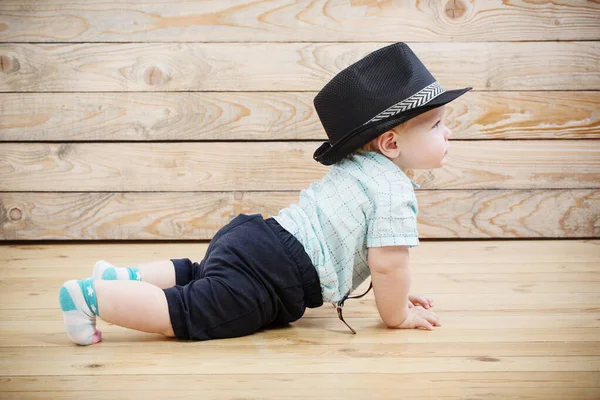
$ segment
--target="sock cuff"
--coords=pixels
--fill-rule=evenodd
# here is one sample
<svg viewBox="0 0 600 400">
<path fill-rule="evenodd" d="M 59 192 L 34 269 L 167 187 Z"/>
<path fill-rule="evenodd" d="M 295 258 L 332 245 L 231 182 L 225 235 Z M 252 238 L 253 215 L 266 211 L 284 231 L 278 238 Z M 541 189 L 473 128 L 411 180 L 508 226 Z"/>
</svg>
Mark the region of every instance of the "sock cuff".
<svg viewBox="0 0 600 400">
<path fill-rule="evenodd" d="M 141 275 L 139 269 L 135 267 L 127 267 L 127 270 L 129 274 L 129 280 L 141 281 Z"/>
<path fill-rule="evenodd" d="M 79 280 L 78 282 L 83 294 L 84 299 L 90 310 L 94 315 L 98 316 L 99 314 L 97 299 L 93 283 L 94 283 L 94 278 L 88 278 L 83 280 Z"/>
</svg>

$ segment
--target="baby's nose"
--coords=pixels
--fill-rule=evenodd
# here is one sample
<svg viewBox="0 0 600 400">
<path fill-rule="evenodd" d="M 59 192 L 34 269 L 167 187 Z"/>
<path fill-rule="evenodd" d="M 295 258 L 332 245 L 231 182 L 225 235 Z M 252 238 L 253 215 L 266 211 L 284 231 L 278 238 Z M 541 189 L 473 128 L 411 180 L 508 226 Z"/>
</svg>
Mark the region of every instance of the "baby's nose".
<svg viewBox="0 0 600 400">
<path fill-rule="evenodd" d="M 452 131 L 448 128 L 446 126 L 445 138 L 448 139 L 452 133 Z"/>
</svg>

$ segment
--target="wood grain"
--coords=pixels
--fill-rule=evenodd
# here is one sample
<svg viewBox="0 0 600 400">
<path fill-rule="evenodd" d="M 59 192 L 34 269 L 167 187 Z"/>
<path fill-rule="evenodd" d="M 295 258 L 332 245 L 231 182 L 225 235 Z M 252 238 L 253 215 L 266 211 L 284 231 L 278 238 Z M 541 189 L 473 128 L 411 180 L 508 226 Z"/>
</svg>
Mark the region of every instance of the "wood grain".
<svg viewBox="0 0 600 400">
<path fill-rule="evenodd" d="M 270 357 L 256 352 L 254 357 L 232 354 L 223 354 L 219 357 L 204 355 L 201 350 L 182 352 L 153 353 L 146 351 L 137 351 L 133 348 L 125 353 L 120 349 L 112 354 L 107 351 L 72 352 L 68 357 L 64 357 L 64 349 L 48 347 L 42 353 L 46 355 L 42 360 L 38 348 L 4 348 L 0 358 L 0 372 L 3 376 L 22 375 L 66 375 L 70 376 L 89 375 L 92 368 L 95 375 L 115 374 L 130 375 L 171 375 L 186 374 L 191 372 L 215 375 L 220 374 L 278 374 L 291 368 L 299 374 L 324 373 L 342 368 L 349 373 L 387 373 L 391 367 L 397 373 L 464 372 L 496 372 L 508 370 L 525 372 L 533 370 L 542 372 L 563 371 L 571 371 L 594 372 L 600 369 L 600 356 L 547 356 L 529 357 L 523 356 L 503 357 L 494 363 L 466 356 L 458 357 L 436 356 L 434 361 L 429 357 L 412 357 L 390 352 L 390 357 L 394 360 L 387 363 L 381 361 L 387 354 L 368 353 L 358 356 L 342 354 L 323 357 L 322 350 L 305 361 L 296 354 L 293 358 L 277 355 Z M 94 358 L 96 367 L 91 367 L 83 360 Z M 256 363 L 255 358 L 260 355 L 266 362 Z M 320 363 L 310 363 L 315 359 L 321 359 Z M 452 371 L 453 364 L 457 369 Z M 10 363 L 10 371 L 6 366 Z M 201 359 L 202 365 L 197 364 Z"/>
<path fill-rule="evenodd" d="M 259 213 L 266 218 L 277 214 L 279 210 L 299 202 L 298 192 L 234 192 L 95 193 L 66 193 L 62 192 L 34 193 L 28 192 L 0 193 L 0 239 L 8 240 L 210 240 L 218 230 L 240 213 L 252 214 Z M 418 226 L 420 238 L 527 238 L 594 237 L 600 235 L 600 190 L 568 189 L 559 190 L 416 190 L 419 207 Z"/>
<path fill-rule="evenodd" d="M 0 146 L 0 191 L 121 191 L 126 192 L 149 191 L 278 191 L 301 190 L 325 176 L 329 168 L 314 161 L 312 155 L 321 142 L 268 142 L 250 143 L 229 143 L 7 143 Z M 452 141 L 445 166 L 440 169 L 407 171 L 408 175 L 424 189 L 521 189 L 598 188 L 600 184 L 600 141 L 590 140 L 522 141 Z"/>
<path fill-rule="evenodd" d="M 193 43 L 43 44 L 17 44 L 0 44 L 0 50 L 5 72 L 0 75 L 0 91 L 20 92 L 179 91 L 318 91 L 339 71 L 373 51 L 389 43 Z M 535 90 L 600 90 L 600 42 L 575 42 L 414 43 L 410 46 L 439 82 L 449 89 L 471 86 L 479 90 Z"/>
<path fill-rule="evenodd" d="M 415 344 L 428 344 L 443 343 L 447 346 L 460 346 L 469 347 L 475 344 L 498 343 L 523 343 L 534 345 L 540 342 L 541 336 L 545 342 L 577 342 L 594 349 L 598 344 L 599 328 L 588 328 L 573 326 L 558 329 L 536 328 L 511 329 L 493 328 L 480 330 L 440 327 L 439 334 L 424 334 L 419 331 L 398 332 L 389 330 L 375 317 L 368 318 L 368 313 L 361 314 L 354 312 L 348 317 L 344 311 L 345 320 L 358 332 L 355 337 L 342 322 L 338 320 L 334 310 L 331 306 L 328 315 L 317 318 L 306 316 L 299 322 L 284 328 L 265 330 L 248 337 L 234 339 L 236 345 L 264 347 L 305 345 L 322 346 L 344 345 L 350 347 L 377 342 L 386 345 L 400 342 L 405 346 L 411 346 Z M 0 335 L 6 347 L 14 348 L 45 348 L 55 347 L 66 348 L 75 346 L 67 337 L 61 322 L 60 310 L 55 308 L 54 312 L 57 322 L 51 332 L 40 331 L 31 326 L 17 333 L 10 332 Z M 112 347 L 121 347 L 125 353 L 131 348 L 138 347 L 154 348 L 157 353 L 169 353 L 157 345 L 168 340 L 159 335 L 133 331 L 124 328 L 114 327 L 100 321 L 97 326 L 104 334 L 103 345 L 110 342 Z M 567 312 L 578 307 L 571 304 L 553 311 L 541 309 L 539 313 L 551 318 L 558 312 Z M 450 310 L 435 310 L 444 322 L 446 313 Z M 201 343 L 205 347 L 224 347 L 219 343 Z M 470 315 L 472 311 L 467 308 L 453 311 Z M 538 314 L 537 307 L 528 310 L 529 314 Z M 376 308 L 371 308 L 369 314 L 377 313 Z M 495 312 L 491 309 L 480 311 Z M 56 290 L 53 297 L 57 297 Z"/>
<path fill-rule="evenodd" d="M 12 93 L 0 94 L 0 141 L 102 141 L 109 140 L 146 141 L 208 140 L 328 140 L 312 104 L 316 92 L 273 92 L 225 93 L 215 92 L 193 93 L 180 93 Z M 446 124 L 452 131 L 452 139 L 565 139 L 600 138 L 600 92 L 586 91 L 562 92 L 546 91 L 542 92 L 471 92 L 446 105 Z"/>
<path fill-rule="evenodd" d="M 383 374 L 363 374 L 333 373 L 321 375 L 308 374 L 304 375 L 288 374 L 268 375 L 246 374 L 214 375 L 195 375 L 191 374 L 171 376 L 154 375 L 150 377 L 142 375 L 136 376 L 105 375 L 57 376 L 20 376 L 0 379 L 0 389 L 5 392 L 34 391 L 62 391 L 66 395 L 75 388 L 83 388 L 90 392 L 106 391 L 109 386 L 114 392 L 111 397 L 122 391 L 129 394 L 133 391 L 144 390 L 161 391 L 184 387 L 190 390 L 204 391 L 205 395 L 221 394 L 220 399 L 233 396 L 232 385 L 236 387 L 244 386 L 244 392 L 247 398 L 260 398 L 267 386 L 272 390 L 283 395 L 291 391 L 300 395 L 307 393 L 306 398 L 314 394 L 309 388 L 322 392 L 336 385 L 349 395 L 358 398 L 368 398 L 376 388 L 395 388 L 399 391 L 407 389 L 418 388 L 422 389 L 429 386 L 451 390 L 467 390 L 473 388 L 515 388 L 514 397 L 524 395 L 518 389 L 530 388 L 528 392 L 542 388 L 597 388 L 598 376 L 597 372 L 571 372 L 561 371 L 545 372 L 529 371 L 525 374 L 511 371 L 497 372 L 453 372 L 421 374 L 417 373 L 398 374 L 391 371 Z M 385 393 L 382 389 L 383 398 L 397 399 L 394 393 Z M 452 395 L 440 392 L 439 395 Z"/>
<path fill-rule="evenodd" d="M 556 389 L 549 389 L 545 387 L 524 390 L 520 388 L 513 388 L 508 385 L 501 388 L 471 388 L 461 384 L 453 390 L 444 390 L 429 387 L 423 388 L 400 386 L 396 384 L 384 385 L 385 389 L 378 388 L 360 389 L 355 391 L 345 388 L 335 395 L 328 395 L 327 399 L 337 400 L 352 399 L 362 399 L 375 395 L 377 399 L 392 400 L 398 399 L 398 392 L 410 398 L 416 398 L 430 400 L 442 399 L 447 400 L 462 400 L 466 398 L 481 398 L 491 393 L 501 398 L 541 399 L 550 400 L 576 399 L 587 400 L 597 400 L 600 391 L 596 389 L 576 388 L 572 387 Z M 231 383 L 228 387 L 216 391 L 204 390 L 195 391 L 171 387 L 167 395 L 174 400 L 191 399 L 196 398 L 201 395 L 204 400 L 219 400 L 225 398 L 237 398 L 240 393 L 244 393 L 244 399 L 278 399 L 289 398 L 289 389 L 282 387 L 287 383 L 285 379 L 271 378 L 285 382 L 279 390 L 266 392 L 262 389 L 247 390 L 247 384 L 242 377 L 242 382 Z M 105 390 L 98 392 L 88 392 L 83 389 L 79 391 L 59 392 L 28 392 L 16 395 L 15 399 L 23 399 L 40 400 L 61 398 L 78 400 L 84 397 L 91 400 L 102 400 L 108 397 L 117 400 L 127 400 L 137 396 L 146 399 L 163 399 L 166 392 L 155 392 L 146 390 L 117 392 Z M 321 385 L 309 385 L 293 393 L 302 396 L 317 398 L 318 394 L 345 381 L 338 381 L 336 375 L 322 383 L 322 378 L 315 378 Z M 389 379 L 402 380 L 402 374 Z"/>
<path fill-rule="evenodd" d="M 476 2 L 464 0 L 453 1 L 403 2 L 359 0 L 348 1 L 296 1 L 286 0 L 277 2 L 216 0 L 198 2 L 182 1 L 157 1 L 131 2 L 113 0 L 94 3 L 82 0 L 66 3 L 56 0 L 40 2 L 16 0 L 3 0 L 0 6 L 0 41 L 23 42 L 119 42 L 128 41 L 151 42 L 178 41 L 245 42 L 250 38 L 255 41 L 331 41 L 392 41 L 401 38 L 408 41 L 447 41 L 468 42 L 472 41 L 571 40 L 596 40 L 600 39 L 599 5 L 592 1 L 574 1 L 546 2 L 520 1 L 502 2 L 498 1 Z"/>
<path fill-rule="evenodd" d="M 489 357 L 554 355 L 561 356 L 598 356 L 598 326 L 591 326 L 598 313 L 579 313 L 576 318 L 565 318 L 568 313 L 574 313 L 566 308 L 559 310 L 541 310 L 533 315 L 532 310 L 525 310 L 517 317 L 508 318 L 496 310 L 435 310 L 443 323 L 438 334 L 424 337 L 413 331 L 388 332 L 378 316 L 359 315 L 354 312 L 348 319 L 355 328 L 360 328 L 361 339 L 349 337 L 345 327 L 332 309 L 326 308 L 328 316 L 314 317 L 310 313 L 288 327 L 262 331 L 250 338 L 240 338 L 225 343 L 211 342 L 186 346 L 159 335 L 133 331 L 99 321 L 97 327 L 102 330 L 105 339 L 102 346 L 112 353 L 126 349 L 146 350 L 150 344 L 157 353 L 175 355 L 198 350 L 211 357 L 210 352 L 221 352 L 221 357 L 233 354 L 248 357 L 257 355 L 256 347 L 268 348 L 264 355 L 275 353 L 283 356 L 292 352 L 298 356 L 307 351 L 302 347 L 309 346 L 324 354 L 328 351 L 333 353 L 357 351 L 356 357 L 366 353 L 379 353 L 389 347 L 388 351 L 414 357 L 427 357 L 443 355 L 451 357 L 480 355 L 484 354 Z M 11 348 L 64 348 L 73 345 L 65 335 L 63 322 L 54 309 L 39 310 L 31 309 L 8 310 L 3 309 L 0 314 L 3 324 L 0 330 L 0 350 L 3 352 Z M 11 317 L 18 314 L 30 317 L 28 321 Z M 526 326 L 518 326 L 519 321 L 525 321 Z M 544 341 L 540 341 L 540 335 L 544 335 Z M 508 326 L 499 326 L 506 321 Z M 532 327 L 537 321 L 538 327 Z M 556 319 L 556 325 L 551 324 Z"/>
<path fill-rule="evenodd" d="M 354 374 L 339 380 L 336 373 L 327 378 L 321 378 L 322 373 L 304 382 L 315 382 L 319 384 L 308 384 L 301 389 L 295 390 L 296 384 L 290 385 L 288 379 L 294 381 L 287 376 L 283 378 L 266 374 L 251 377 L 252 387 L 248 390 L 248 381 L 244 376 L 215 389 L 207 385 L 203 389 L 191 390 L 164 383 L 167 388 L 162 391 L 138 390 L 113 391 L 107 390 L 88 392 L 84 386 L 78 386 L 82 390 L 75 391 L 71 390 L 54 392 L 46 391 L 35 392 L 29 391 L 22 393 L 10 394 L 13 399 L 43 400 L 60 398 L 78 400 L 84 397 L 90 400 L 102 400 L 109 398 L 116 400 L 128 400 L 132 398 L 163 399 L 167 395 L 173 400 L 192 399 L 202 396 L 203 400 L 220 400 L 224 398 L 238 399 L 240 393 L 244 393 L 244 399 L 258 400 L 292 398 L 311 398 L 339 400 L 368 398 L 373 395 L 376 399 L 397 400 L 399 392 L 408 398 L 416 398 L 428 400 L 462 400 L 466 398 L 482 398 L 491 395 L 501 398 L 507 398 L 558 400 L 570 399 L 587 400 L 597 400 L 600 393 L 599 389 L 573 387 L 553 389 L 545 386 L 533 389 L 514 388 L 509 385 L 501 387 L 473 388 L 461 383 L 455 385 L 453 389 L 442 390 L 444 387 L 422 385 L 413 387 L 397 383 L 388 383 L 375 388 L 361 388 L 356 390 L 346 387 L 337 391 L 336 394 L 319 397 L 321 393 L 343 384 L 351 377 L 361 376 L 366 373 Z M 388 380 L 404 381 L 404 373 L 388 377 Z M 273 390 L 265 391 L 265 385 L 270 386 L 273 381 L 278 382 Z M 289 396 L 292 389 L 293 397 Z M 163 381 L 168 382 L 168 376 Z"/>
<path fill-rule="evenodd" d="M 259 332 L 250 337 L 238 338 L 231 343 L 207 342 L 202 344 L 202 348 L 212 347 L 225 351 L 229 348 L 260 347 L 276 350 L 280 347 L 306 345 L 326 348 L 343 346 L 352 348 L 379 343 L 384 346 L 398 344 L 400 340 L 403 347 L 419 346 L 427 355 L 426 346 L 433 350 L 441 344 L 450 347 L 454 346 L 463 347 L 465 352 L 477 351 L 485 355 L 485 344 L 490 346 L 489 351 L 503 347 L 511 348 L 512 344 L 517 343 L 534 346 L 544 338 L 543 342 L 551 343 L 555 346 L 541 347 L 538 354 L 546 350 L 546 354 L 562 353 L 556 343 L 567 342 L 571 344 L 562 350 L 563 354 L 570 349 L 575 357 L 587 347 L 589 353 L 593 353 L 598 344 L 599 327 L 580 327 L 576 324 L 565 328 L 500 328 L 492 327 L 475 330 L 471 328 L 450 327 L 447 321 L 452 321 L 449 315 L 458 313 L 472 315 L 471 319 L 476 320 L 485 311 L 489 318 L 501 314 L 496 310 L 436 310 L 444 325 L 439 330 L 438 334 L 423 336 L 422 332 L 416 331 L 396 332 L 388 331 L 376 316 L 369 317 L 366 313 L 360 314 L 355 312 L 345 318 L 361 335 L 353 337 L 345 325 L 338 319 L 332 307 L 327 316 L 315 317 L 308 314 L 299 321 L 285 328 L 272 329 Z M 48 325 L 35 318 L 31 323 L 11 323 L 0 330 L 1 348 L 2 352 L 8 348 L 62 348 L 74 346 L 66 336 L 61 318 L 56 309 L 47 309 L 54 313 L 54 320 Z M 152 347 L 157 353 L 166 354 L 170 353 L 169 340 L 159 335 L 133 331 L 107 324 L 100 320 L 97 326 L 104 334 L 103 346 L 122 349 L 145 348 Z M 555 310 L 536 310 L 523 310 L 523 320 L 527 315 L 538 314 L 548 322 L 559 313 L 574 312 L 567 307 Z M 37 324 L 48 328 L 36 329 Z M 372 309 L 370 314 L 377 313 L 376 309 Z M 593 314 L 587 317 L 587 322 L 592 318 Z M 30 310 L 19 309 L 24 313 Z M 53 291 L 52 295 L 56 296 L 57 291 Z"/>
<path fill-rule="evenodd" d="M 333 307 L 323 307 L 329 314 L 317 318 L 311 310 L 301 319 L 284 328 L 267 329 L 250 338 L 223 341 L 193 342 L 184 343 L 157 335 L 133 331 L 99 320 L 98 325 L 107 339 L 102 344 L 107 353 L 114 354 L 130 346 L 132 356 L 143 352 L 151 340 L 156 352 L 185 358 L 185 354 L 193 353 L 209 358 L 221 358 L 233 355 L 246 358 L 257 357 L 262 352 L 265 358 L 296 356 L 305 359 L 318 355 L 346 355 L 358 358 L 362 355 L 378 354 L 382 356 L 431 357 L 442 356 L 446 357 L 475 356 L 485 354 L 490 357 L 541 356 L 545 355 L 562 356 L 600 356 L 600 341 L 585 340 L 582 332 L 569 332 L 561 341 L 538 341 L 533 347 L 529 341 L 523 342 L 531 333 L 554 329 L 563 334 L 575 326 L 589 334 L 600 329 L 599 312 L 574 312 L 566 310 L 541 311 L 536 315 L 531 315 L 531 310 L 522 310 L 519 314 L 509 315 L 515 311 L 481 310 L 469 309 L 467 317 L 464 310 L 436 310 L 443 324 L 438 333 L 428 342 L 418 335 L 418 331 L 388 331 L 377 315 L 352 317 L 352 321 L 361 329 L 362 340 L 353 339 L 347 335 L 339 335 L 345 327 L 338 319 Z M 71 344 L 65 335 L 62 319 L 57 317 L 55 309 L 9 309 L 1 308 L 0 315 L 3 323 L 0 329 L 0 351 L 9 351 L 13 348 L 28 348 L 30 353 L 42 347 L 63 348 Z M 290 330 L 313 331 L 322 330 L 320 341 L 302 341 L 300 334 L 294 337 L 296 346 L 289 346 L 284 340 Z M 470 329 L 476 335 L 487 334 L 493 329 L 501 333 L 514 332 L 501 340 L 485 342 L 483 337 L 472 340 L 467 336 L 460 339 L 458 334 Z M 469 346 L 449 346 L 443 342 L 451 337 L 458 344 L 468 342 Z M 376 336 L 385 336 L 383 343 L 372 339 Z M 402 339 L 401 344 L 393 338 Z M 52 295 L 59 290 L 57 285 Z"/>
<path fill-rule="evenodd" d="M 498 238 L 600 238 L 600 2 L 572 0 L 448 1 L 301 0 L 103 1 L 0 1 L 0 167 L 0 240 L 65 240 L 69 243 L 0 244 L 0 398 L 29 399 L 219 399 L 226 398 L 265 399 L 464 399 L 469 398 L 600 399 L 600 240 L 467 240 Z M 324 176 L 328 169 L 312 161 L 312 153 L 326 136 L 311 104 L 316 92 L 337 72 L 372 51 L 398 40 L 407 41 L 443 86 L 449 89 L 472 86 L 476 89 L 448 105 L 447 123 L 453 131 L 448 165 L 439 170 L 407 172 L 422 188 L 418 190 L 420 246 L 411 250 L 412 291 L 431 295 L 443 325 L 432 332 L 387 330 L 377 314 L 373 291 L 363 298 L 346 302 L 344 317 L 359 333 L 351 336 L 328 303 L 287 327 L 225 341 L 183 342 L 98 322 L 105 335 L 102 344 L 85 348 L 73 345 L 66 336 L 56 297 L 62 281 L 89 276 L 94 262 L 102 258 L 121 266 L 179 257 L 200 262 L 214 233 L 240 212 L 272 215 L 298 200 L 298 191 Z M 124 242 L 80 243 L 79 239 L 95 241 L 116 239 Z"/>
<path fill-rule="evenodd" d="M 105 337 L 102 344 L 84 348 L 71 344 L 66 336 L 56 301 L 59 281 L 88 275 L 94 259 L 102 258 L 128 266 L 140 261 L 189 255 L 202 257 L 207 243 L 161 243 L 45 244 L 1 246 L 0 259 L 2 274 L 0 293 L 0 398 L 165 398 L 228 398 L 277 399 L 289 397 L 318 398 L 332 387 L 342 386 L 336 395 L 327 394 L 327 398 L 346 399 L 371 398 L 396 399 L 400 393 L 411 398 L 454 399 L 494 397 L 539 399 L 598 398 L 600 377 L 600 298 L 589 276 L 600 276 L 600 241 L 497 241 L 425 242 L 411 251 L 416 289 L 435 297 L 434 308 L 444 324 L 432 332 L 385 329 L 379 320 L 371 292 L 365 299 L 345 303 L 345 317 L 359 332 L 351 336 L 328 305 L 312 310 L 288 328 L 268 329 L 246 337 L 220 341 L 182 342 L 155 335 L 136 332 L 98 321 Z"/>
<path fill-rule="evenodd" d="M 467 241 L 423 241 L 418 247 L 411 249 L 411 264 L 420 266 L 428 263 L 428 273 L 490 274 L 503 273 L 546 272 L 550 273 L 595 272 L 600 255 L 600 240 L 501 240 Z M 189 257 L 199 262 L 207 250 L 208 243 L 195 241 L 188 242 L 130 243 L 116 241 L 112 243 L 95 243 L 89 245 L 73 242 L 65 244 L 27 244 L 1 245 L 0 264 L 3 268 L 34 268 L 41 271 L 45 268 L 66 268 L 65 259 L 73 260 L 73 266 L 80 266 L 84 275 L 88 274 L 97 259 L 106 259 L 118 265 L 127 265 L 166 259 Z M 488 269 L 482 270 L 481 265 L 488 265 Z M 468 259 L 463 258 L 465 252 L 468 252 Z M 133 245 L 137 251 L 130 251 Z M 443 255 L 442 262 L 439 255 Z"/>
</svg>

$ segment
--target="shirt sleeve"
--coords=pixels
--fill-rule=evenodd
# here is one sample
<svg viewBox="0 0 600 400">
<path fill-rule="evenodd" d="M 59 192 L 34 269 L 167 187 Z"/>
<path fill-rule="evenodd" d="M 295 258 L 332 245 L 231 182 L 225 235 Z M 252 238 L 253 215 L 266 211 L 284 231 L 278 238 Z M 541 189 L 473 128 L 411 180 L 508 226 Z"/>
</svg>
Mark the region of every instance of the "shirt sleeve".
<svg viewBox="0 0 600 400">
<path fill-rule="evenodd" d="M 418 208 L 413 188 L 405 184 L 396 182 L 387 182 L 385 183 L 380 183 L 372 191 L 372 212 L 367 222 L 367 247 L 375 247 L 404 245 L 412 248 L 418 246 L 419 242 L 418 238 L 417 221 Z"/>
</svg>

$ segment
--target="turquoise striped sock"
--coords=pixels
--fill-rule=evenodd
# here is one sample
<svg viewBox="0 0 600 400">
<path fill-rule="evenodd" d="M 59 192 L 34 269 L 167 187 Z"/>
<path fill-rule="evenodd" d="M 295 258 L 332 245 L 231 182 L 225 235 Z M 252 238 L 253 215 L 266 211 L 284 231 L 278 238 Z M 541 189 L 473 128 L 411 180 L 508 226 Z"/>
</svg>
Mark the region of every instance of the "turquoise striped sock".
<svg viewBox="0 0 600 400">
<path fill-rule="evenodd" d="M 93 278 L 100 280 L 132 280 L 141 281 L 141 274 L 138 268 L 134 267 L 118 267 L 108 262 L 103 260 L 96 261 L 93 271 Z"/>
<path fill-rule="evenodd" d="M 62 285 L 59 292 L 59 302 L 63 315 L 67 336 L 74 342 L 81 345 L 88 345 L 100 342 L 102 339 L 101 331 L 96 329 L 96 317 L 98 314 L 98 306 L 92 278 L 82 280 L 71 280 Z"/>
</svg>

